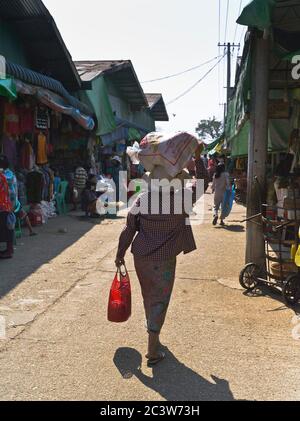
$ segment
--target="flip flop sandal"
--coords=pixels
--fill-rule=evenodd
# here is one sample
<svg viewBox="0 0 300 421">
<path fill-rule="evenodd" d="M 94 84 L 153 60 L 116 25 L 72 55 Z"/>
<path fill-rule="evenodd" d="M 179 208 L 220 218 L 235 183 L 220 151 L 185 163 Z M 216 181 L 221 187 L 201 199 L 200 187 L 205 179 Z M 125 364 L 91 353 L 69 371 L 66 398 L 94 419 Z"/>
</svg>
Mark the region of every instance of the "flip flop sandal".
<svg viewBox="0 0 300 421">
<path fill-rule="evenodd" d="M 160 352 L 158 357 L 157 358 L 149 359 L 147 364 L 149 368 L 150 367 L 153 367 L 157 365 L 159 363 L 165 359 L 166 355 L 165 353 L 161 352 Z"/>
</svg>

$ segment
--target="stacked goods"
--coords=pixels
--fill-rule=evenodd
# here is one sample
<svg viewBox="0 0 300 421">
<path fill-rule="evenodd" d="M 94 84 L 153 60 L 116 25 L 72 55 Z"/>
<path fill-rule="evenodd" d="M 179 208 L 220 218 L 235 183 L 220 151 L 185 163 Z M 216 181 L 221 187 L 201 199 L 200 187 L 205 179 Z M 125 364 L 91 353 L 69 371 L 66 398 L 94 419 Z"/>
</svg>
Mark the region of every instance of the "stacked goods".
<svg viewBox="0 0 300 421">
<path fill-rule="evenodd" d="M 140 145 L 139 158 L 142 164 L 148 172 L 152 172 L 156 166 L 164 167 L 165 171 L 172 177 L 174 177 L 180 173 L 188 164 L 196 150 L 199 144 L 199 140 L 191 134 L 184 132 L 179 132 L 175 134 L 166 134 L 153 132 L 147 135 L 142 141 Z"/>
</svg>

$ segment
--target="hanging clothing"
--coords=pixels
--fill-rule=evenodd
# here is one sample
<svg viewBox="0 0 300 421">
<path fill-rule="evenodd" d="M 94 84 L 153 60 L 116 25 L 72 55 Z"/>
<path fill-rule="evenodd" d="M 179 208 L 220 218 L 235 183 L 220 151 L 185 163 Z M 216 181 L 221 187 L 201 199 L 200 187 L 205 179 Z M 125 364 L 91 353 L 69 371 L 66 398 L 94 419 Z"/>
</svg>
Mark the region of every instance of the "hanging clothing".
<svg viewBox="0 0 300 421">
<path fill-rule="evenodd" d="M 12 136 L 7 135 L 3 135 L 2 139 L 3 153 L 8 159 L 9 163 L 14 168 L 17 164 L 17 151 L 16 140 L 11 137 Z"/>
<path fill-rule="evenodd" d="M 42 133 L 41 132 L 38 136 L 37 145 L 37 159 L 36 161 L 38 165 L 43 165 L 47 163 L 48 163 L 47 150 L 47 140 L 46 136 Z"/>
<path fill-rule="evenodd" d="M 42 195 L 44 184 L 44 177 L 42 173 L 37 171 L 33 171 L 27 174 L 27 195 L 28 203 L 40 203 L 42 200 Z"/>
<path fill-rule="evenodd" d="M 19 179 L 19 174 L 17 178 L 18 188 L 18 199 L 22 207 L 27 205 L 26 192 L 26 186 L 24 181 L 22 180 L 24 179 Z"/>
<path fill-rule="evenodd" d="M 74 187 L 78 189 L 84 189 L 86 186 L 86 184 L 88 177 L 87 173 L 85 169 L 81 167 L 78 167 L 75 172 Z"/>
<path fill-rule="evenodd" d="M 19 135 L 20 133 L 19 116 L 18 109 L 14 103 L 6 103 L 4 109 L 4 117 L 5 115 L 4 122 L 4 131 L 6 134 L 15 135 Z"/>
<path fill-rule="evenodd" d="M 34 114 L 31 108 L 22 107 L 19 111 L 20 127 L 20 132 L 23 134 L 28 133 L 32 133 L 34 129 Z"/>
<path fill-rule="evenodd" d="M 30 142 L 24 142 L 24 143 L 21 150 L 20 158 L 20 162 L 21 168 L 31 171 L 34 165 L 35 161 L 35 155 L 32 146 Z"/>
</svg>

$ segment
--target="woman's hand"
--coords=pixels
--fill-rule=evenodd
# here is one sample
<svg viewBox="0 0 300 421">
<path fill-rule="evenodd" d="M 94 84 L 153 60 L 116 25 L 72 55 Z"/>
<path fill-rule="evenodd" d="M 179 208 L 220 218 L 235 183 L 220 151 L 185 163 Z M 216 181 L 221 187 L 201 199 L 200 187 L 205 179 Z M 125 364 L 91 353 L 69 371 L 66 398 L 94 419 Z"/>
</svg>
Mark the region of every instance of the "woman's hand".
<svg viewBox="0 0 300 421">
<path fill-rule="evenodd" d="M 124 258 L 119 258 L 117 257 L 115 261 L 116 267 L 119 268 L 120 268 L 120 267 L 125 265 L 125 261 Z"/>
</svg>

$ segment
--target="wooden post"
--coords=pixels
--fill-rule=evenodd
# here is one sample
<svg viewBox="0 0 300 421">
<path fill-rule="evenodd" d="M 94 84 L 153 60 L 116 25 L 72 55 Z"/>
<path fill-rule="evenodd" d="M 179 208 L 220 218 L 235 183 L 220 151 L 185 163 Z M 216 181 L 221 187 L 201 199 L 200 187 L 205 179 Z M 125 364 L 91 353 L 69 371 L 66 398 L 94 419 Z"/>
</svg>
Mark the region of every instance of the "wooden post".
<svg viewBox="0 0 300 421">
<path fill-rule="evenodd" d="M 269 40 L 261 37 L 256 33 L 254 37 L 254 53 L 252 57 L 251 108 L 249 144 L 248 149 L 248 184 L 247 207 L 247 217 L 257 214 L 261 211 L 260 204 L 265 203 L 266 181 L 267 147 L 268 149 L 268 109 L 269 87 Z M 246 263 L 252 262 L 259 264 L 264 264 L 264 255 L 265 249 L 262 232 L 262 228 L 248 221 L 247 226 Z"/>
</svg>

